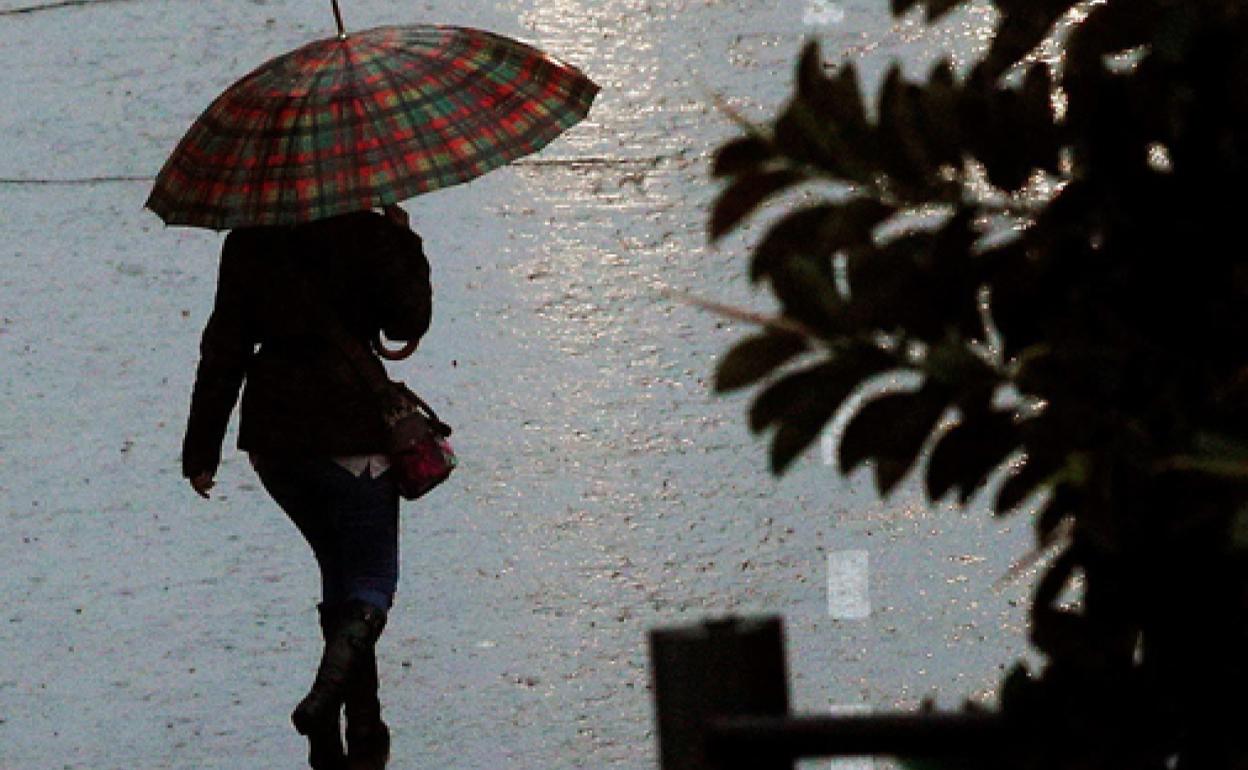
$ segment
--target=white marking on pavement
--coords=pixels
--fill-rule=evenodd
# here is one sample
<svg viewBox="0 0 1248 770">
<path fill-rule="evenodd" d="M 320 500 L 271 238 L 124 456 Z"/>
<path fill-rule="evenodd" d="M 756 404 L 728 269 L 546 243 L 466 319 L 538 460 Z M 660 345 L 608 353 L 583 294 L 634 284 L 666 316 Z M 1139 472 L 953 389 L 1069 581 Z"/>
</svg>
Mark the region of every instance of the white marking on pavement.
<svg viewBox="0 0 1248 770">
<path fill-rule="evenodd" d="M 803 23 L 809 26 L 819 26 L 839 24 L 845 20 L 845 11 L 836 3 L 829 0 L 808 0 L 808 4 L 803 15 Z"/>
<path fill-rule="evenodd" d="M 827 585 L 828 613 L 831 618 L 847 620 L 860 620 L 868 618 L 872 614 L 869 593 L 869 553 L 865 550 L 845 550 L 831 552 L 827 555 L 828 575 Z"/>
</svg>

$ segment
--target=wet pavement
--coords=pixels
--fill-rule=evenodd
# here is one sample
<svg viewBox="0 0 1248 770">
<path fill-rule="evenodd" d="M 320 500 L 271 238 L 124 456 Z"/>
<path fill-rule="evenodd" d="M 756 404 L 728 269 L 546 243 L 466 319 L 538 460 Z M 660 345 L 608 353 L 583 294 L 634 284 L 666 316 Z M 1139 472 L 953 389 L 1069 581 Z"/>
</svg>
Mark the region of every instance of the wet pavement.
<svg viewBox="0 0 1248 770">
<path fill-rule="evenodd" d="M 453 424 L 462 466 L 448 485 L 404 510 L 401 592 L 379 652 L 396 767 L 636 770 L 655 766 L 645 631 L 727 613 L 784 615 L 795 707 L 805 710 L 910 707 L 932 694 L 944 705 L 989 698 L 1001 667 L 1022 653 L 1024 583 L 990 588 L 1030 542 L 1026 520 L 993 521 L 984 509 L 927 508 L 913 483 L 879 502 L 865 473 L 840 481 L 818 445 L 779 482 L 766 473 L 766 446 L 745 429 L 746 396 L 714 398 L 706 386 L 718 355 L 748 330 L 663 298 L 662 286 L 767 309 L 744 278 L 748 247 L 768 216 L 711 250 L 705 243 L 709 153 L 735 129 L 712 105 L 711 93 L 761 122 L 785 99 L 800 42 L 817 33 L 829 57 L 854 59 L 871 85 L 895 55 L 916 75 L 946 46 L 962 60 L 981 45 L 992 18 L 976 9 L 933 31 L 889 20 L 884 1 L 768 3 L 756 0 L 532 0 L 404 3 L 343 1 L 349 28 L 422 20 L 484 27 L 527 40 L 580 66 L 604 88 L 589 119 L 533 159 L 408 205 L 434 267 L 435 324 L 415 358 L 394 367 Z M 197 500 L 179 477 L 178 454 L 201 327 L 211 306 L 219 235 L 165 227 L 141 206 L 159 164 L 208 99 L 261 60 L 333 30 L 327 2 L 108 0 L 30 9 L 31 0 L 0 0 L 0 92 L 6 95 L 0 156 L 0 461 L 0 768 L 300 768 L 303 747 L 285 717 L 308 683 L 318 654 L 312 557 L 236 451 L 227 451 L 212 502 Z"/>
</svg>

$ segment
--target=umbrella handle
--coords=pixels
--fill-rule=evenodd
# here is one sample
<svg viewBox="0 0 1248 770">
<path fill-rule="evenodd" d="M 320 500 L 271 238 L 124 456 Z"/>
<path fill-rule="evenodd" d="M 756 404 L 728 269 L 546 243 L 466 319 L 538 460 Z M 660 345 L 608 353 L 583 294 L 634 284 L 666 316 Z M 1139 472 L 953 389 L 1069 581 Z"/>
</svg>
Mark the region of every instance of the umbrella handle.
<svg viewBox="0 0 1248 770">
<path fill-rule="evenodd" d="M 416 349 L 418 344 L 418 340 L 413 340 L 406 343 L 401 347 L 396 349 L 388 349 L 385 344 L 385 340 L 380 330 L 373 346 L 380 357 L 390 361 L 397 361 L 407 359 Z"/>
</svg>

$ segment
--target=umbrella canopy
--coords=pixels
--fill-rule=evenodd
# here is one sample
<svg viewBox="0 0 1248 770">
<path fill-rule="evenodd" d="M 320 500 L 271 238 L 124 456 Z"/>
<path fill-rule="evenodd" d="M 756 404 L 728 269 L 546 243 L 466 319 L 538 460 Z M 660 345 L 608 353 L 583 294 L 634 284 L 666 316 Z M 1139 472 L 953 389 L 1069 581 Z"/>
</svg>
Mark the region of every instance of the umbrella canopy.
<svg viewBox="0 0 1248 770">
<path fill-rule="evenodd" d="M 538 150 L 586 115 L 599 88 L 578 70 L 520 42 L 481 30 L 452 26 L 412 25 L 384 27 L 313 42 L 265 63 L 223 92 L 190 128 L 160 172 L 146 205 L 168 224 L 224 229 L 247 225 L 294 224 L 377 207 L 468 180 Z"/>
</svg>

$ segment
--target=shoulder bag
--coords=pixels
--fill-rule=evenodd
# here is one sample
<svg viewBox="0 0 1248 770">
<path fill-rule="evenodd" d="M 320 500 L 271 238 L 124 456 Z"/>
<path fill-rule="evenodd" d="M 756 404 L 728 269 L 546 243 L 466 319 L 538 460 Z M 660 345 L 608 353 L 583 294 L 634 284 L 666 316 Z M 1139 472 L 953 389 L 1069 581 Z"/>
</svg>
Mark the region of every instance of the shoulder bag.
<svg viewBox="0 0 1248 770">
<path fill-rule="evenodd" d="M 388 429 L 388 452 L 400 495 L 409 501 L 419 498 L 446 480 L 457 465 L 457 458 L 448 440 L 452 432 L 451 427 L 441 420 L 428 404 L 403 383 L 391 380 L 385 373 L 384 365 L 368 351 L 364 342 L 351 336 L 332 312 L 322 312 L 321 316 L 331 341 L 345 357 L 345 364 L 372 392 L 380 405 L 382 417 Z M 310 276 L 305 276 L 304 289 L 310 302 L 315 294 Z M 309 302 L 311 308 L 317 308 L 317 304 Z"/>
</svg>

